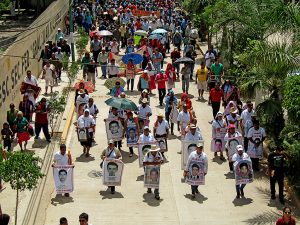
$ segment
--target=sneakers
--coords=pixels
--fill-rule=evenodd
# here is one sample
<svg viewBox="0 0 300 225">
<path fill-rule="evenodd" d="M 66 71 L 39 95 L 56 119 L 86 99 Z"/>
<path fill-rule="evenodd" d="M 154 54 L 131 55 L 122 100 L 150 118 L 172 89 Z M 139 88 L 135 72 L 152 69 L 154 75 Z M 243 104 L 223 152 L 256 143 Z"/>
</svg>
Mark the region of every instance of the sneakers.
<svg viewBox="0 0 300 225">
<path fill-rule="evenodd" d="M 66 197 L 70 197 L 69 193 L 65 193 L 64 196 Z"/>
<path fill-rule="evenodd" d="M 241 194 L 241 197 L 244 197 L 244 193 L 243 189 L 240 190 Z"/>
<path fill-rule="evenodd" d="M 152 192 L 151 188 L 148 188 L 147 193 L 152 193 Z"/>
<path fill-rule="evenodd" d="M 193 192 L 191 198 L 194 199 L 195 199 L 196 196 Z"/>
<path fill-rule="evenodd" d="M 196 194 L 199 194 L 199 190 L 197 188 L 195 191 Z"/>
<path fill-rule="evenodd" d="M 134 155 L 131 153 L 130 152 L 129 157 L 132 157 Z"/>
<path fill-rule="evenodd" d="M 155 195 L 155 199 L 160 200 L 160 196 L 159 195 Z"/>
<path fill-rule="evenodd" d="M 232 170 L 231 169 L 229 173 L 232 174 L 235 172 Z"/>
<path fill-rule="evenodd" d="M 240 197 L 240 193 L 237 193 L 237 194 L 236 198 L 239 199 Z"/>
</svg>

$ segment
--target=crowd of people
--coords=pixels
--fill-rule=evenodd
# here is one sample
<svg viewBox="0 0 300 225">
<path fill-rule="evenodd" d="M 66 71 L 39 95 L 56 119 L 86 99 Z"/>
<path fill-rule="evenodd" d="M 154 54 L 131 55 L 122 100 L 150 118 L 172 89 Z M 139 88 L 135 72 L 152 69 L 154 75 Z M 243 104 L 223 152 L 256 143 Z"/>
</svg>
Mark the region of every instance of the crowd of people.
<svg viewBox="0 0 300 225">
<path fill-rule="evenodd" d="M 214 47 L 210 46 L 207 52 L 199 51 L 203 57 L 199 67 L 195 68 L 197 55 L 196 51 L 198 34 L 189 17 L 180 7 L 179 2 L 170 0 L 136 1 L 112 1 L 91 3 L 81 2 L 73 8 L 74 26 L 83 28 L 90 36 L 90 51 L 86 51 L 81 61 L 82 69 L 82 80 L 76 90 L 74 102 L 77 115 L 76 128 L 84 156 L 89 158 L 95 142 L 96 126 L 103 121 L 96 120 L 100 111 L 85 86 L 85 82 L 96 84 L 99 66 L 102 79 L 115 79 L 114 86 L 110 89 L 109 96 L 126 100 L 126 86 L 128 92 L 139 91 L 138 110 L 126 110 L 114 107 L 110 108 L 103 123 L 108 124 L 111 134 L 118 133 L 121 126 L 122 134 L 120 139 L 108 138 L 107 145 L 101 155 L 101 169 L 107 159 L 122 163 L 122 141 L 127 140 L 129 158 L 141 152 L 134 152 L 135 146 L 129 144 L 130 138 L 138 144 L 151 143 L 142 157 L 140 166 L 145 168 L 149 165 L 160 166 L 165 162 L 165 153 L 158 141 L 164 138 L 166 146 L 169 137 L 178 134 L 181 138 L 181 142 L 195 142 L 193 151 L 189 152 L 184 162 L 183 175 L 186 179 L 195 180 L 208 175 L 208 159 L 204 149 L 202 132 L 197 123 L 197 117 L 189 93 L 191 81 L 197 83 L 198 101 L 205 101 L 204 93 L 209 92 L 208 104 L 212 107 L 212 120 L 210 121 L 212 132 L 210 148 L 216 159 L 220 154 L 220 160 L 228 161 L 229 173 L 234 173 L 237 169 L 248 176 L 245 182 L 235 184 L 237 199 L 245 196 L 245 185 L 253 181 L 253 170 L 258 173 L 261 169 L 259 160 L 263 157 L 263 144 L 267 134 L 262 127 L 251 101 L 242 102 L 239 88 L 226 78 L 224 66 L 220 61 L 220 56 Z M 48 142 L 52 141 L 48 129 L 48 114 L 50 110 L 45 97 L 35 104 L 36 95 L 31 86 L 38 86 L 37 79 L 28 71 L 24 81 L 27 85 L 24 94 L 24 99 L 16 110 L 13 103 L 7 114 L 7 120 L 1 132 L 4 142 L 2 146 L 11 152 L 11 144 L 16 134 L 21 150 L 25 149 L 30 136 L 32 116 L 35 112 L 35 139 L 39 138 L 39 134 L 42 128 Z M 40 57 L 43 61 L 43 77 L 45 81 L 45 95 L 60 79 L 63 58 L 70 55 L 71 50 L 64 37 L 63 32 L 59 28 L 54 42 L 48 42 Z M 279 200 L 284 205 L 283 187 L 284 169 L 288 157 L 280 145 L 269 155 L 268 162 L 271 187 L 271 198 L 275 199 L 275 182 L 279 183 Z M 53 166 L 74 165 L 66 151 L 66 147 L 63 143 L 54 157 Z M 121 50 L 128 54 L 135 53 L 142 56 L 142 62 L 136 63 L 130 59 L 125 65 L 120 59 Z M 157 88 L 159 104 L 164 113 L 153 115 L 151 98 Z M 276 224 L 284 224 L 288 221 L 293 221 L 290 207 L 284 207 L 283 216 Z M 195 199 L 199 191 L 197 182 L 191 184 L 191 198 Z M 88 225 L 88 215 L 84 212 L 78 217 L 81 225 Z M 182 81 L 182 93 L 175 93 L 175 84 Z M 154 198 L 160 200 L 159 188 L 154 187 Z M 172 62 L 167 64 L 164 71 L 164 63 L 168 53 Z M 136 137 L 128 131 L 134 124 L 136 128 Z M 110 31 L 111 35 L 99 36 L 100 31 Z M 68 224 L 67 218 L 60 218 L 60 225 Z M 65 21 L 68 34 L 70 21 L 67 15 Z M 115 186 L 108 186 L 111 194 L 115 194 Z M 150 126 L 150 119 L 154 122 L 153 131 Z M 137 76 L 139 81 L 135 87 L 134 81 Z M 147 187 L 147 193 L 152 193 L 152 188 Z M 177 123 L 177 134 L 173 125 Z M 127 81 L 122 84 L 123 76 Z M 64 196 L 69 197 L 69 191 Z"/>
</svg>

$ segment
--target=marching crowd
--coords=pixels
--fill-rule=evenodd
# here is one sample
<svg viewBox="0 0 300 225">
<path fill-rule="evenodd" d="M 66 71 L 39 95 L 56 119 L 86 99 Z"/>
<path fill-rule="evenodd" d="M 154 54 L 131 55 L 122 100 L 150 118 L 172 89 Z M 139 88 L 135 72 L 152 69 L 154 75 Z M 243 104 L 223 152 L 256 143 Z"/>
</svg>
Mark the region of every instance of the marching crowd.
<svg viewBox="0 0 300 225">
<path fill-rule="evenodd" d="M 97 124 L 103 122 L 95 119 L 100 111 L 84 85 L 88 82 L 96 84 L 98 73 L 96 68 L 100 66 L 101 78 L 114 83 L 108 87 L 110 96 L 116 101 L 126 101 L 126 85 L 128 92 L 139 91 L 140 97 L 136 109 L 126 109 L 112 105 L 104 121 L 112 137 L 121 131 L 119 138 L 108 138 L 108 144 L 101 154 L 101 169 L 107 169 L 112 174 L 122 160 L 121 149 L 126 140 L 128 148 L 128 156 L 133 157 L 136 146 L 144 144 L 148 146 L 142 154 L 138 149 L 140 167 L 144 167 L 145 177 L 149 166 L 159 167 L 164 164 L 168 138 L 177 132 L 181 136 L 183 164 L 183 175 L 191 187 L 192 200 L 199 193 L 198 186 L 204 184 L 204 178 L 208 172 L 208 159 L 204 149 L 204 142 L 200 127 L 197 124 L 196 113 L 189 95 L 190 83 L 195 81 L 198 92 L 198 101 L 204 101 L 204 92 L 209 91 L 208 103 L 212 109 L 212 120 L 210 121 L 212 132 L 210 143 L 210 150 L 223 161 L 228 161 L 229 172 L 236 175 L 236 198 L 245 197 L 245 186 L 253 181 L 253 173 L 262 170 L 259 161 L 263 156 L 263 144 L 267 134 L 261 126 L 252 101 L 242 102 L 239 88 L 226 78 L 225 70 L 217 50 L 212 46 L 205 52 L 200 52 L 203 56 L 200 66 L 195 68 L 196 62 L 196 40 L 199 34 L 192 24 L 189 17 L 181 8 L 177 1 L 166 0 L 113 1 L 90 3 L 82 2 L 75 6 L 73 11 L 75 26 L 82 27 L 90 36 L 90 51 L 85 53 L 82 59 L 83 79 L 76 90 L 74 102 L 77 114 L 76 126 L 79 140 L 83 148 L 83 154 L 88 158 L 94 145 Z M 1 132 L 4 141 L 3 145 L 9 152 L 16 132 L 21 149 L 26 149 L 33 113 L 35 111 L 35 138 L 39 138 L 39 134 L 42 128 L 47 141 L 51 141 L 48 129 L 48 115 L 49 109 L 46 98 L 42 98 L 40 102 L 35 103 L 37 89 L 32 91 L 32 86 L 38 86 L 37 79 L 28 71 L 25 80 L 24 98 L 17 111 L 13 103 L 7 114 L 7 120 Z M 49 42 L 41 54 L 44 63 L 43 74 L 47 94 L 60 79 L 63 58 L 70 55 L 70 47 L 64 39 L 64 33 L 59 29 L 53 43 Z M 275 199 L 275 183 L 278 182 L 280 203 L 284 204 L 283 186 L 284 170 L 288 157 L 280 145 L 268 157 L 268 171 L 271 187 L 271 198 Z M 74 165 L 63 143 L 54 157 L 53 166 Z M 153 115 L 150 100 L 157 88 L 159 104 L 165 112 Z M 278 220 L 276 224 L 296 224 L 285 222 L 293 220 L 289 206 L 283 209 L 283 217 Z M 160 200 L 159 187 L 145 186 L 150 194 L 154 188 L 154 198 Z M 84 212 L 78 217 L 81 225 L 88 225 L 88 215 Z M 182 81 L 182 93 L 173 93 L 177 81 Z M 125 50 L 125 55 L 132 54 L 128 60 L 121 60 L 121 49 Z M 172 63 L 167 64 L 164 71 L 164 61 L 169 53 Z M 60 225 L 68 225 L 67 218 L 60 218 Z M 67 15 L 65 21 L 68 33 L 70 21 Z M 109 185 L 111 194 L 115 194 L 115 185 Z M 150 126 L 150 119 L 155 122 L 152 130 Z M 192 143 L 186 150 L 184 143 Z M 138 84 L 134 85 L 135 77 L 138 77 Z M 107 35 L 102 31 L 111 31 Z M 65 191 L 65 196 L 69 196 L 69 192 Z M 155 180 L 155 170 L 152 175 Z M 237 179 L 239 173 L 242 179 Z"/>
</svg>

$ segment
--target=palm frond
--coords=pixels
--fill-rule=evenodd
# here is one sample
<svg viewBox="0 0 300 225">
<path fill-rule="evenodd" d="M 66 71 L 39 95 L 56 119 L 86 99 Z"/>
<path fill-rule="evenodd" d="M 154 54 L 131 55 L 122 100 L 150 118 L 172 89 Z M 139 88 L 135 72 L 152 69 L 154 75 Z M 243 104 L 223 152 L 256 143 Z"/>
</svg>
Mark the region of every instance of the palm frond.
<svg viewBox="0 0 300 225">
<path fill-rule="evenodd" d="M 277 116 L 282 113 L 282 109 L 281 102 L 272 98 L 269 98 L 267 99 L 261 103 L 257 105 L 256 110 L 256 111 L 259 116 L 263 115 L 269 120 L 271 120 Z"/>
</svg>

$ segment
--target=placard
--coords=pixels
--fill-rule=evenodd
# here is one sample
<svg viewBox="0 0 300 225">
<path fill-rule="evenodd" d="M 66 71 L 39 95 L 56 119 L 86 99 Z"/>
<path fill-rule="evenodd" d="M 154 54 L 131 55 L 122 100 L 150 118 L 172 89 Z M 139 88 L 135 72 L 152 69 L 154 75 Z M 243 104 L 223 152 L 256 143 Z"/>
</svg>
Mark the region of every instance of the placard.
<svg viewBox="0 0 300 225">
<path fill-rule="evenodd" d="M 122 140 L 123 134 L 123 127 L 121 121 L 117 118 L 109 118 L 105 120 L 106 130 L 107 136 L 107 140 L 111 140 L 118 141 Z"/>
<path fill-rule="evenodd" d="M 56 193 L 59 194 L 69 193 L 73 192 L 74 188 L 74 184 L 73 171 L 74 170 L 73 165 L 63 165 L 65 166 L 59 165 L 54 165 L 53 168 L 53 175 L 55 186 Z"/>
<path fill-rule="evenodd" d="M 253 182 L 254 177 L 253 175 L 253 171 L 252 164 L 251 160 L 241 160 L 241 161 L 234 163 L 235 173 L 235 177 L 236 185 L 243 184 L 245 184 Z"/>
<path fill-rule="evenodd" d="M 77 129 L 77 133 L 78 141 L 81 142 L 86 142 L 88 140 L 89 136 L 88 128 L 79 128 Z"/>
<path fill-rule="evenodd" d="M 156 165 L 148 165 L 143 168 L 145 168 L 144 181 L 144 187 L 149 188 L 153 188 L 157 189 L 159 188 L 160 178 L 160 166 Z"/>
<path fill-rule="evenodd" d="M 152 142 L 138 143 L 138 152 L 139 162 L 139 166 L 142 167 L 143 165 L 143 161 L 145 156 L 151 148 L 151 145 L 157 145 L 157 142 L 155 141 Z"/>
<path fill-rule="evenodd" d="M 168 147 L 167 140 L 165 137 L 159 137 L 161 138 L 156 138 L 159 149 L 160 147 L 160 152 L 166 152 L 168 151 Z"/>
<path fill-rule="evenodd" d="M 192 151 L 196 150 L 196 147 L 198 143 L 203 143 L 204 145 L 204 141 L 202 140 L 191 141 L 187 140 L 182 140 L 181 142 L 182 146 L 181 157 L 181 169 L 184 170 L 189 156 Z"/>
<path fill-rule="evenodd" d="M 120 186 L 121 184 L 123 172 L 124 164 L 122 161 L 114 159 L 105 159 L 103 163 L 103 185 L 110 186 Z"/>
<path fill-rule="evenodd" d="M 137 146 L 138 136 L 138 132 L 137 128 L 138 129 L 136 125 L 134 124 L 129 126 L 128 125 L 126 132 L 126 136 L 127 146 L 129 147 L 133 147 Z"/>
<path fill-rule="evenodd" d="M 225 147 L 228 151 L 228 155 L 230 162 L 232 157 L 237 151 L 236 148 L 238 145 L 243 145 L 242 137 L 240 136 L 238 137 L 234 137 L 228 138 L 227 143 L 226 141 Z"/>
<path fill-rule="evenodd" d="M 188 174 L 187 174 L 185 182 L 190 185 L 204 185 L 205 183 L 205 173 L 204 175 L 205 167 L 205 163 L 202 158 L 196 157 L 189 161 L 188 170 Z"/>
</svg>

